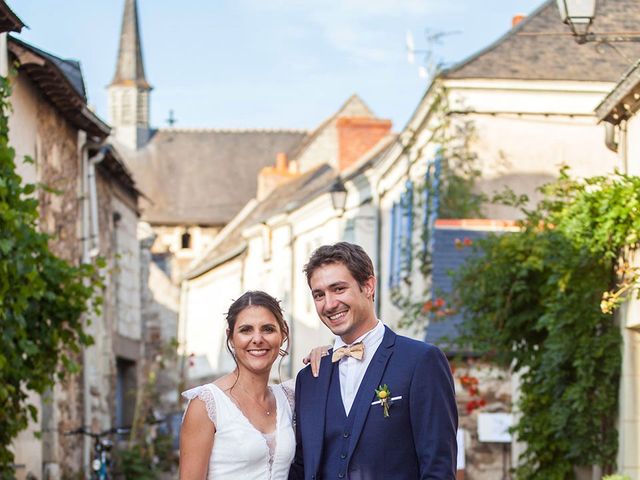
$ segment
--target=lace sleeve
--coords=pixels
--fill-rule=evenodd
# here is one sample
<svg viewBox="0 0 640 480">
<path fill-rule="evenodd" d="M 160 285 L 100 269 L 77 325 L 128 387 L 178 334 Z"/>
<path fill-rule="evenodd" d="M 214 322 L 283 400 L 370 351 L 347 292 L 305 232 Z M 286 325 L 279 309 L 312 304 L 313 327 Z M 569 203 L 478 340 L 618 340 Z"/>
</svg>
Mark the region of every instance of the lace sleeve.
<svg viewBox="0 0 640 480">
<path fill-rule="evenodd" d="M 295 411 L 295 379 L 291 379 L 281 383 L 281 387 L 291 407 L 292 412 Z"/>
<path fill-rule="evenodd" d="M 185 410 L 185 414 L 192 400 L 196 398 L 200 400 L 204 403 L 209 418 L 215 426 L 216 422 L 216 406 L 214 394 L 210 389 L 205 386 L 199 386 L 186 391 L 181 394 L 183 398 L 187 399 L 189 402 Z M 184 414 L 183 419 L 184 421 Z"/>
</svg>

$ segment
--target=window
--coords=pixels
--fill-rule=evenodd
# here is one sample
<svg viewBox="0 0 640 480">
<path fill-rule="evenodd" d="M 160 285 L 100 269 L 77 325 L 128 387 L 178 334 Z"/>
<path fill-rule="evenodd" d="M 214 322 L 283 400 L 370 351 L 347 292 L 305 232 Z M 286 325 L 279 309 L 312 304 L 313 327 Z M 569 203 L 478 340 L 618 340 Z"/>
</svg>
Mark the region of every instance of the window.
<svg viewBox="0 0 640 480">
<path fill-rule="evenodd" d="M 186 249 L 191 248 L 191 234 L 187 231 L 186 231 L 182 234 L 181 239 L 181 247 L 182 249 Z"/>
<path fill-rule="evenodd" d="M 116 427 L 130 427 L 133 421 L 136 399 L 137 386 L 136 383 L 136 362 L 118 357 L 116 361 Z"/>
</svg>

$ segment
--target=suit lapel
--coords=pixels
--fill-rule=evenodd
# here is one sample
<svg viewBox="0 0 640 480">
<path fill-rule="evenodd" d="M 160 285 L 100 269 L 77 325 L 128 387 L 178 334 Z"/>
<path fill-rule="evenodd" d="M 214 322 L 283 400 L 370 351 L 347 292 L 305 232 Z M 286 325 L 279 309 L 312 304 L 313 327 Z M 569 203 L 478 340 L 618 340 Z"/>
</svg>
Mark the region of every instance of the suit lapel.
<svg viewBox="0 0 640 480">
<path fill-rule="evenodd" d="M 349 457 L 351 456 L 357 444 L 370 409 L 375 390 L 379 385 L 388 362 L 393 352 L 393 347 L 395 343 L 396 334 L 385 326 L 385 333 L 382 342 L 373 357 L 366 371 L 351 409 L 354 415 L 354 421 L 352 431 L 352 437 L 349 443 Z"/>
<path fill-rule="evenodd" d="M 330 382 L 334 368 L 335 369 L 334 365 L 331 361 L 331 349 L 328 355 L 321 360 L 319 375 L 317 378 L 310 378 L 309 383 L 314 386 L 313 391 L 313 400 L 308 407 L 304 406 L 307 413 L 308 423 L 311 427 L 307 430 L 312 433 L 306 437 L 304 440 L 308 446 L 312 459 L 312 467 L 316 472 L 322 457 L 322 448 L 324 439 L 325 423 L 325 415 Z"/>
</svg>

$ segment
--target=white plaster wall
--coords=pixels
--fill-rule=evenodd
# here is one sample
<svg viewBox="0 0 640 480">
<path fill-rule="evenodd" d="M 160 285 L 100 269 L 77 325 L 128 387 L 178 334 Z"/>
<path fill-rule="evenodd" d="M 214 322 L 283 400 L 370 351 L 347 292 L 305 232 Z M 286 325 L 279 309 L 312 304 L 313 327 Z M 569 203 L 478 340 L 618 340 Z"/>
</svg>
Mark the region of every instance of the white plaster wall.
<svg viewBox="0 0 640 480">
<path fill-rule="evenodd" d="M 474 121 L 477 131 L 477 140 L 473 148 L 479 157 L 479 162 L 483 175 L 478 184 L 479 189 L 490 195 L 507 186 L 519 194 L 523 193 L 528 195 L 531 201 L 535 202 L 542 199 L 536 189 L 543 184 L 556 179 L 562 165 L 570 166 L 570 176 L 583 177 L 612 173 L 615 168 L 622 169 L 623 165 L 619 157 L 604 146 L 604 127 L 596 124 L 596 120 L 592 118 L 584 118 L 552 117 L 548 118 L 530 117 L 493 117 L 472 115 L 468 117 Z M 512 219 L 519 216 L 519 212 L 509 208 L 498 206 L 486 206 L 485 211 L 486 217 Z"/>
<path fill-rule="evenodd" d="M 180 339 L 183 343 L 186 355 L 193 354 L 197 357 L 196 364 L 188 372 L 188 378 L 199 378 L 205 376 L 216 376 L 229 371 L 233 368 L 233 363 L 224 346 L 226 325 L 225 314 L 234 299 L 238 298 L 244 290 L 242 283 L 242 273 L 243 267 L 241 259 L 235 259 L 221 265 L 202 276 L 188 282 L 188 291 L 184 298 L 185 317 Z"/>
<path fill-rule="evenodd" d="M 13 78 L 12 86 L 13 90 L 10 100 L 13 108 L 9 113 L 9 142 L 16 152 L 15 160 L 17 173 L 23 178 L 24 183 L 36 183 L 38 179 L 37 156 L 38 132 L 38 107 L 39 93 L 23 74 Z M 41 475 L 43 462 L 42 447 L 42 442 L 33 435 L 42 429 L 40 422 L 34 423 L 30 422 L 28 428 L 21 432 L 14 442 L 16 464 L 22 466 L 17 469 L 17 476 L 19 480 L 24 479 L 30 473 L 38 477 Z M 40 397 L 30 392 L 30 401 L 40 407 Z M 22 162 L 25 156 L 31 157 L 37 163 L 29 164 Z M 1 45 L 6 59 L 6 40 Z"/>
<path fill-rule="evenodd" d="M 15 160 L 17 168 L 16 170 L 26 183 L 36 183 L 38 179 L 37 153 L 38 135 L 38 103 L 41 99 L 39 93 L 24 75 L 19 75 L 12 80 L 13 91 L 10 100 L 13 109 L 9 112 L 9 141 L 16 153 Z M 37 161 L 31 165 L 23 162 L 26 155 Z"/>
<path fill-rule="evenodd" d="M 626 156 L 627 154 L 627 163 L 628 173 L 632 175 L 640 175 L 640 119 L 636 113 L 627 123 L 627 141 L 626 145 L 627 149 Z"/>
<path fill-rule="evenodd" d="M 633 294 L 622 306 L 617 314 L 620 321 L 623 342 L 622 357 L 622 367 L 619 394 L 619 411 L 618 422 L 619 444 L 617 464 L 620 471 L 630 476 L 632 480 L 640 480 L 640 300 Z M 640 266 L 640 259 L 637 254 L 631 261 L 635 266 Z"/>
<path fill-rule="evenodd" d="M 615 84 L 604 82 L 569 82 L 547 81 L 509 80 L 483 80 L 463 79 L 461 80 L 445 80 L 445 85 L 450 93 L 450 102 L 453 108 L 457 108 L 488 112 L 537 113 L 571 114 L 576 115 L 584 114 L 594 116 L 594 110 Z"/>
</svg>

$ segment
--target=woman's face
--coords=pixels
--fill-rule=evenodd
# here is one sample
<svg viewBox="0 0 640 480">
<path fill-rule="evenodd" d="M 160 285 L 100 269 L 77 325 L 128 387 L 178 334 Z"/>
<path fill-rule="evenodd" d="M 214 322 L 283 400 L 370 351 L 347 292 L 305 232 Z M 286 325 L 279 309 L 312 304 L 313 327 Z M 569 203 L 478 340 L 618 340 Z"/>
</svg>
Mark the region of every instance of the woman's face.
<svg viewBox="0 0 640 480">
<path fill-rule="evenodd" d="M 285 339 L 282 331 L 275 317 L 267 308 L 260 306 L 250 306 L 241 311 L 237 317 L 230 341 L 234 349 L 239 369 L 244 368 L 256 373 L 261 373 L 265 371 L 270 371 L 271 367 L 279 355 L 279 350 Z"/>
</svg>

